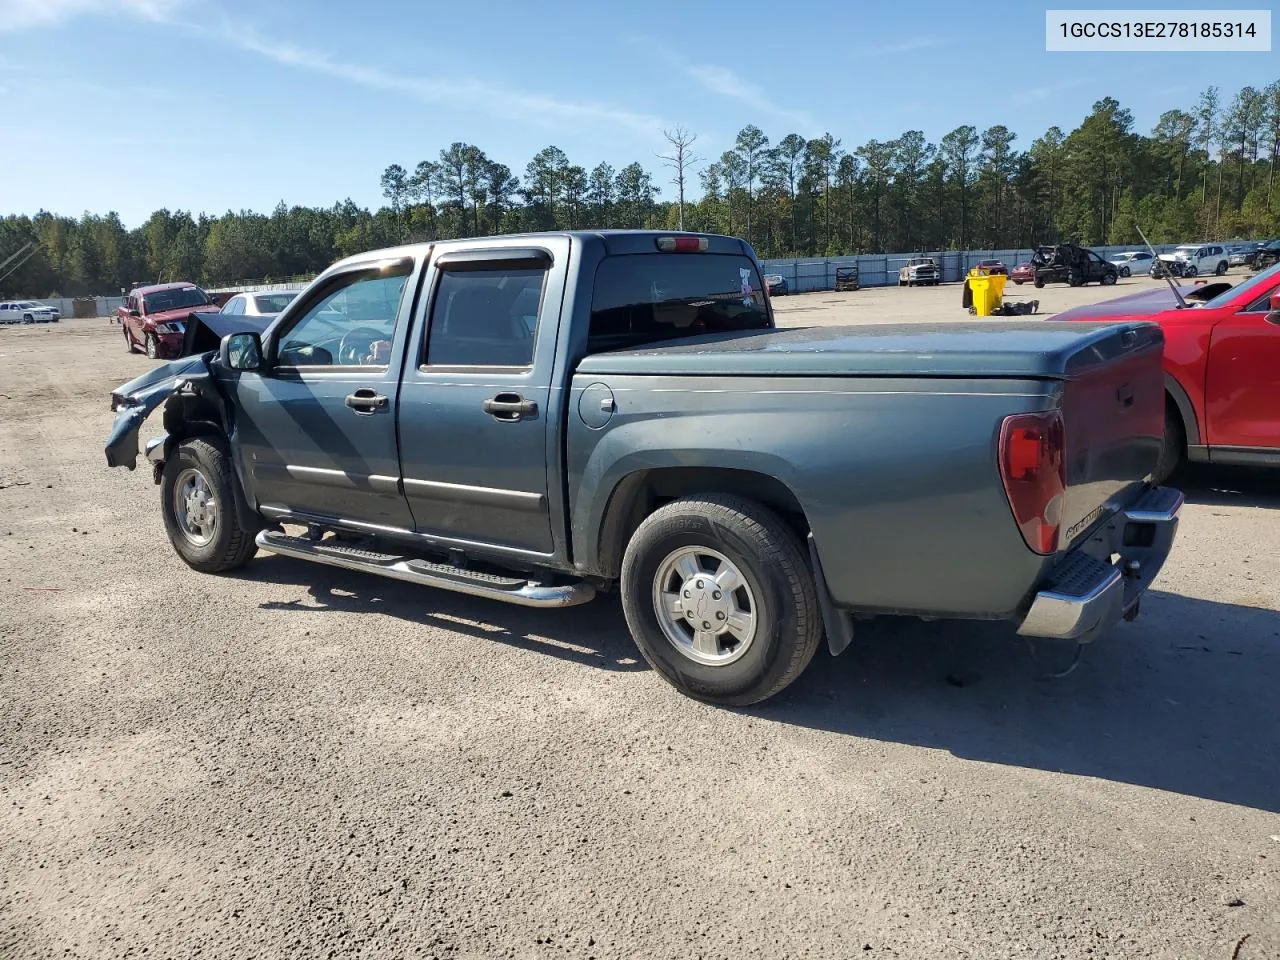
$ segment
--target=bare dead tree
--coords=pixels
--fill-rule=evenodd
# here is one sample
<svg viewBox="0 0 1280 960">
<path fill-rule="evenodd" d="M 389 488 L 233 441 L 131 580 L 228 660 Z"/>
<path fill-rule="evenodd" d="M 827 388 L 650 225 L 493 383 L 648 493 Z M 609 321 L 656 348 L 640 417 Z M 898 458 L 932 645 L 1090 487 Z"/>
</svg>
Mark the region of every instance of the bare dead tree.
<svg viewBox="0 0 1280 960">
<path fill-rule="evenodd" d="M 689 133 L 683 126 L 677 125 L 674 132 L 664 130 L 664 136 L 672 146 L 673 152 L 669 155 L 656 155 L 675 171 L 672 183 L 678 187 L 678 202 L 679 230 L 684 231 L 683 214 L 686 170 L 702 159 L 691 152 L 690 147 L 697 138 L 696 134 Z"/>
</svg>

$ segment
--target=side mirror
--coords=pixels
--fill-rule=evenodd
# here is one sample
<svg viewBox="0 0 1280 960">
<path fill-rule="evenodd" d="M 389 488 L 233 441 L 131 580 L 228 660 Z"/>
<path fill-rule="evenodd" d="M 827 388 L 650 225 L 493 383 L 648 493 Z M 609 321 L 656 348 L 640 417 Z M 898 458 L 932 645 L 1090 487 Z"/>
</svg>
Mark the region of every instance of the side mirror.
<svg viewBox="0 0 1280 960">
<path fill-rule="evenodd" d="M 261 370 L 264 366 L 262 346 L 260 335 L 254 332 L 239 332 L 230 334 L 222 338 L 219 349 L 219 359 L 222 365 L 232 370 Z"/>
<path fill-rule="evenodd" d="M 1273 324 L 1280 325 L 1280 290 L 1276 290 L 1270 295 L 1269 302 L 1269 310 L 1264 319 L 1268 322 Z"/>
<path fill-rule="evenodd" d="M 127 313 L 132 317 L 140 317 L 141 315 L 139 308 L 130 308 Z"/>
</svg>

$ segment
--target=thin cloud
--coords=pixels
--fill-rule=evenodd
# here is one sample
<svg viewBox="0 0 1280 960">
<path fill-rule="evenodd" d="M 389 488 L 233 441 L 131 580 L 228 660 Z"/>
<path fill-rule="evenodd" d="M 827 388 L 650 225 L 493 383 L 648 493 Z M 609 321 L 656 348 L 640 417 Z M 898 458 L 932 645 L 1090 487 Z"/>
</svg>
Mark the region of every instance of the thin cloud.
<svg viewBox="0 0 1280 960">
<path fill-rule="evenodd" d="M 682 71 L 710 93 L 723 97 L 740 101 L 755 111 L 785 118 L 811 132 L 816 126 L 812 118 L 805 112 L 780 105 L 770 98 L 762 88 L 729 68 L 716 64 L 693 63 L 670 48 L 651 37 L 639 35 L 626 38 L 628 42 L 650 54 L 657 56 L 675 68 Z"/>
<path fill-rule="evenodd" d="M 184 5 L 187 0 L 0 0 L 0 32 L 15 32 L 30 29 L 56 26 L 77 17 L 88 15 L 162 22 Z"/>
<path fill-rule="evenodd" d="M 17 30 L 56 25 L 81 15 L 110 15 L 163 24 L 269 59 L 283 66 L 337 78 L 372 89 L 399 93 L 427 103 L 461 106 L 502 118 L 553 127 L 557 124 L 589 122 L 627 128 L 647 138 L 657 139 L 666 125 L 660 117 L 621 108 L 613 104 L 566 99 L 514 89 L 472 79 L 453 80 L 400 74 L 376 67 L 336 59 L 329 54 L 285 42 L 264 39 L 252 30 L 223 18 L 218 24 L 178 18 L 193 4 L 190 0 L 0 0 L 0 30 Z"/>
<path fill-rule="evenodd" d="M 1022 89 L 1010 96 L 1010 103 L 1015 106 L 1025 106 L 1044 101 L 1064 91 L 1081 86 L 1089 82 L 1088 78 L 1079 77 L 1055 84 Z"/>
<path fill-rule="evenodd" d="M 947 45 L 954 42 L 952 38 L 940 37 L 932 35 L 922 35 L 897 42 L 871 48 L 862 52 L 862 56 L 880 56 L 900 54 Z"/>
<path fill-rule="evenodd" d="M 660 135 L 664 122 L 661 118 L 620 108 L 614 105 L 587 101 L 568 100 L 507 88 L 473 79 L 452 80 L 394 73 L 380 68 L 334 58 L 325 52 L 306 48 L 287 42 L 268 41 L 247 28 L 226 23 L 216 28 L 194 23 L 181 25 L 190 31 L 291 68 L 332 77 L 373 89 L 399 93 L 427 103 L 463 106 L 506 119 L 551 125 L 555 122 L 592 122 L 627 127 L 644 136 L 654 138 Z"/>
</svg>

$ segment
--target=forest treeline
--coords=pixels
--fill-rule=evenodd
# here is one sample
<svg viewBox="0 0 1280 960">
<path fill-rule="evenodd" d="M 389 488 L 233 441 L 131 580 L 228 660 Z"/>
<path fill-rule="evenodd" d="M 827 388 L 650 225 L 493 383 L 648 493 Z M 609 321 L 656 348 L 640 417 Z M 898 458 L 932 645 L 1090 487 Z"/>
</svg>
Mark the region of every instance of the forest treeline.
<svg viewBox="0 0 1280 960">
<path fill-rule="evenodd" d="M 581 166 L 554 145 L 542 149 L 518 173 L 472 144 L 455 142 L 430 159 L 388 166 L 380 178 L 385 205 L 373 211 L 346 200 L 326 208 L 279 205 L 271 214 L 242 211 L 213 216 L 160 209 L 138 228 L 127 229 L 116 214 L 9 216 L 0 219 L 0 261 L 31 239 L 41 243 L 41 251 L 0 285 L 0 295 L 63 296 L 112 293 L 139 280 L 193 279 L 207 284 L 313 274 L 342 256 L 399 242 L 561 228 L 661 228 L 719 232 L 745 237 L 763 258 L 947 249 L 1003 249 L 1063 240 L 1092 244 L 1137 243 L 1139 225 L 1153 243 L 1280 236 L 1280 86 L 1280 80 L 1263 88 L 1245 87 L 1228 99 L 1214 86 L 1186 106 L 1168 109 L 1148 134 L 1137 132 L 1130 112 L 1112 97 L 1098 101 L 1073 131 L 1052 127 L 1024 147 L 1006 126 L 960 126 L 932 144 L 916 129 L 893 140 L 849 144 L 829 133 L 811 140 L 791 132 L 773 140 L 754 124 L 741 129 L 732 148 L 714 158 L 699 158 L 696 134 L 669 134 L 673 146 L 646 164 Z"/>
</svg>

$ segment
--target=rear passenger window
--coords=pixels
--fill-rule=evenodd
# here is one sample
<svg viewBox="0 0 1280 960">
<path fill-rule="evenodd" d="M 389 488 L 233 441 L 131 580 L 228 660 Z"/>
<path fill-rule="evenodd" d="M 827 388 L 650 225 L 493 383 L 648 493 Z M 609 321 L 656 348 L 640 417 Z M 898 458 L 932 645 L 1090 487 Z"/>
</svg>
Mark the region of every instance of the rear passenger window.
<svg viewBox="0 0 1280 960">
<path fill-rule="evenodd" d="M 533 359 L 535 334 L 547 270 L 540 268 L 517 268 L 496 266 L 491 269 L 445 270 L 441 272 L 431 313 L 425 363 L 434 366 L 531 366 Z"/>
<path fill-rule="evenodd" d="M 708 334 L 773 328 L 756 264 L 746 256 L 702 253 L 657 253 L 605 257 L 596 271 L 587 352 L 632 348 L 648 343 Z"/>
</svg>

